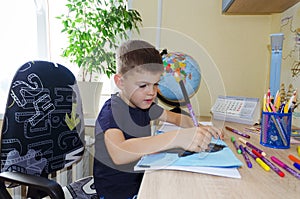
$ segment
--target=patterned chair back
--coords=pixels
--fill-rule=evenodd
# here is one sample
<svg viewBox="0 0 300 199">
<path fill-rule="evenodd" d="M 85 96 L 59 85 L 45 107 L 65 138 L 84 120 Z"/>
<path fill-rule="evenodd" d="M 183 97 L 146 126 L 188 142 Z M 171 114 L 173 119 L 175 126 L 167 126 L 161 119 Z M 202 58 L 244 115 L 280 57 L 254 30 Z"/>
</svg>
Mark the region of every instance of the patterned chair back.
<svg viewBox="0 0 300 199">
<path fill-rule="evenodd" d="M 43 61 L 34 61 L 26 63 L 18 69 L 12 81 L 10 89 L 3 121 L 1 140 L 1 171 L 15 171 L 35 175 L 40 175 L 45 176 L 56 171 L 69 166 L 73 163 L 80 159 L 83 154 L 84 150 L 83 138 L 84 134 L 84 126 L 81 100 L 76 81 L 74 75 L 65 67 L 59 64 Z"/>
</svg>

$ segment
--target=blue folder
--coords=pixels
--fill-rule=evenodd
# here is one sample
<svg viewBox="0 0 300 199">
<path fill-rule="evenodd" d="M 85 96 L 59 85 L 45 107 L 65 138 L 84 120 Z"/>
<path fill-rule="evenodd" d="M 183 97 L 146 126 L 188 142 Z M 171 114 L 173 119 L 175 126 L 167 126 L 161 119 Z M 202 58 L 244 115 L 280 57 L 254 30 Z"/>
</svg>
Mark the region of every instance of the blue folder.
<svg viewBox="0 0 300 199">
<path fill-rule="evenodd" d="M 138 163 L 137 166 L 143 167 L 154 168 L 158 167 L 171 166 L 186 166 L 207 167 L 230 168 L 237 168 L 243 166 L 242 162 L 238 159 L 229 147 L 228 147 L 224 141 L 218 140 L 218 144 L 226 145 L 223 149 L 217 152 L 207 152 L 195 153 L 191 155 L 183 157 L 179 157 L 177 153 L 160 153 L 148 155 L 144 156 Z"/>
</svg>

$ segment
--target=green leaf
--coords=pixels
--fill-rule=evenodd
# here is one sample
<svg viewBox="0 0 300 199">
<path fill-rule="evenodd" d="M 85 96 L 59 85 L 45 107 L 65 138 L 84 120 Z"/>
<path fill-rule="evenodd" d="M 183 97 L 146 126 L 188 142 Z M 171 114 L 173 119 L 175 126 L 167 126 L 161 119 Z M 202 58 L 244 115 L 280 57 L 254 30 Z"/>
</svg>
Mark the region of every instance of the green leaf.
<svg viewBox="0 0 300 199">
<path fill-rule="evenodd" d="M 128 39 L 127 31 L 134 29 L 139 33 L 139 25 L 141 25 L 142 20 L 138 11 L 134 10 L 127 10 L 127 0 L 67 0 L 66 6 L 69 10 L 68 14 L 63 13 L 56 18 L 62 21 L 64 28 L 61 30 L 67 35 L 69 42 L 67 47 L 63 51 L 62 56 L 67 57 L 70 61 L 75 63 L 84 69 L 83 74 L 83 78 L 86 79 L 84 75 L 91 72 L 96 73 L 101 73 L 105 74 L 109 77 L 116 72 L 115 55 L 115 50 L 118 46 L 119 39 Z"/>
</svg>

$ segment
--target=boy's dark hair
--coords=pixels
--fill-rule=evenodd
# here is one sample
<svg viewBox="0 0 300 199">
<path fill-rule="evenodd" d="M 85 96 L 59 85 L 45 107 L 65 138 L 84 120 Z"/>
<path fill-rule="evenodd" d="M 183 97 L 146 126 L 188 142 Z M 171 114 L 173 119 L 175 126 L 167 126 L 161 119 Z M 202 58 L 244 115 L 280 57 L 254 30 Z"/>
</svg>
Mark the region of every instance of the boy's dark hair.
<svg viewBox="0 0 300 199">
<path fill-rule="evenodd" d="M 117 73 L 124 74 L 133 69 L 135 69 L 138 71 L 160 72 L 162 73 L 163 71 L 162 58 L 158 50 L 156 50 L 154 46 L 147 42 L 142 40 L 130 40 L 125 42 L 117 49 L 116 55 Z"/>
</svg>

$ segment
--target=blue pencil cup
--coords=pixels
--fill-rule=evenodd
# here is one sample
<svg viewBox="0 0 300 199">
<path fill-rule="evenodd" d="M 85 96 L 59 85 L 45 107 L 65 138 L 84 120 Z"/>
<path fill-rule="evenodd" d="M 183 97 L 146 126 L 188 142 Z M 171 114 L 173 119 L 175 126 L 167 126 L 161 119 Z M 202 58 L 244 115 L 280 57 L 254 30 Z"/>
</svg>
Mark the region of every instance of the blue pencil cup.
<svg viewBox="0 0 300 199">
<path fill-rule="evenodd" d="M 290 148 L 291 125 L 292 123 L 292 113 L 288 113 L 284 114 L 284 113 L 262 112 L 261 129 L 260 144 L 267 147 L 274 148 L 282 149 L 286 149 Z"/>
</svg>

